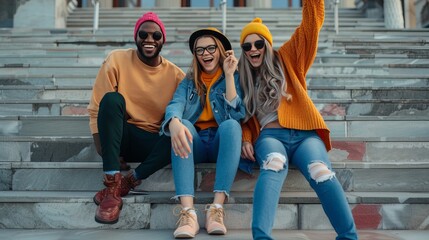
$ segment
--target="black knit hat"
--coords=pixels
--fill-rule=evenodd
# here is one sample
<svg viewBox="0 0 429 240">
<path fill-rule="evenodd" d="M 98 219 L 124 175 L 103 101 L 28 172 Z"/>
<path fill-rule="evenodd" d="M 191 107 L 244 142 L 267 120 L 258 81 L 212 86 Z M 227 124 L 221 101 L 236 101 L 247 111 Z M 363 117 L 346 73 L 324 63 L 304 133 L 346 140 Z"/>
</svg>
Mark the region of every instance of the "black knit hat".
<svg viewBox="0 0 429 240">
<path fill-rule="evenodd" d="M 192 53 L 194 53 L 194 46 L 196 39 L 197 39 L 202 36 L 206 35 L 213 36 L 219 40 L 222 44 L 225 50 L 231 50 L 232 48 L 231 44 L 227 37 L 221 33 L 218 29 L 209 27 L 211 28 L 206 28 L 198 30 L 192 33 L 189 39 L 189 47 Z"/>
</svg>

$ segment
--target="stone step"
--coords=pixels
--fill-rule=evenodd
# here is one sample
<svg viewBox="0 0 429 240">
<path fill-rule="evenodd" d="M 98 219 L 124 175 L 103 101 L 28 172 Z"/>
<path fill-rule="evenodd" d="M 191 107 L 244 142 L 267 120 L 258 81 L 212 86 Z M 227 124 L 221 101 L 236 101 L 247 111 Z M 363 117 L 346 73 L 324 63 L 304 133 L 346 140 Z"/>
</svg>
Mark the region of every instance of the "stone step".
<svg viewBox="0 0 429 240">
<path fill-rule="evenodd" d="M 147 239 L 173 239 L 173 230 L 169 229 L 163 230 L 140 229 L 136 230 L 130 229 L 124 230 L 111 228 L 107 229 L 75 230 L 47 229 L 42 230 L 22 229 L 3 229 L 0 233 L 0 238 L 4 239 L 27 240 L 37 240 L 41 238 L 48 240 L 62 239 L 85 240 L 89 239 L 96 240 L 104 240 L 108 236 L 117 239 L 123 238 L 126 239 L 131 239 L 143 236 Z M 427 231 L 423 230 L 358 230 L 359 240 L 387 239 L 392 240 L 426 240 L 427 236 Z M 336 235 L 333 230 L 273 230 L 272 235 L 273 239 L 286 240 L 330 240 L 334 239 Z M 228 233 L 221 239 L 230 240 L 245 240 L 253 238 L 250 230 L 240 230 L 228 229 Z M 206 240 L 213 239 L 213 235 L 209 235 L 202 228 L 196 238 L 200 240 Z"/>
<path fill-rule="evenodd" d="M 422 46 L 426 46 L 429 44 L 429 40 L 425 39 L 392 39 L 363 39 L 348 37 L 350 38 L 334 38 L 332 39 L 334 47 L 335 46 L 352 46 L 357 45 L 376 46 L 397 45 L 401 45 L 405 43 L 408 45 Z"/>
<path fill-rule="evenodd" d="M 116 229 L 109 233 L 109 238 L 116 236 L 115 239 L 123 238 L 132 231 L 123 232 L 117 229 L 139 229 L 130 238 L 145 236 L 145 239 L 168 239 L 170 238 L 148 238 L 143 229 L 168 231 L 168 235 L 154 235 L 158 236 L 171 236 L 177 219 L 173 214 L 173 210 L 178 204 L 169 198 L 175 193 L 150 192 L 145 195 L 129 195 L 123 198 L 124 203 L 119 222 L 113 225 L 103 225 L 95 222 L 94 217 L 96 206 L 92 201 L 93 192 L 77 191 L 69 192 L 11 191 L 9 192 L 0 192 L 0 204 L 2 211 L 0 218 L 0 223 L 4 228 L 21 230 L 26 229 L 33 229 L 29 235 L 43 237 L 47 235 L 35 234 L 34 230 L 50 229 L 55 230 L 55 240 L 59 236 L 58 232 L 67 229 L 78 229 L 85 230 L 82 235 L 75 239 L 90 239 L 99 239 L 92 236 L 97 233 L 111 229 Z M 425 193 L 404 193 L 400 192 L 380 193 L 355 192 L 346 194 L 358 229 L 367 229 L 361 232 L 360 240 L 387 239 L 401 239 L 398 235 L 390 237 L 380 234 L 366 236 L 368 229 L 377 230 L 418 230 L 427 229 L 427 221 L 429 206 L 429 195 Z M 322 209 L 317 197 L 313 193 L 289 192 L 282 193 L 276 214 L 274 226 L 274 237 L 279 236 L 275 239 L 285 239 L 289 230 L 319 230 L 310 238 L 304 237 L 302 231 L 293 237 L 286 239 L 333 239 L 335 235 L 331 232 L 327 235 L 323 230 L 333 230 Z M 225 219 L 225 224 L 231 232 L 221 239 L 249 239 L 251 234 L 249 229 L 252 213 L 252 193 L 232 193 L 228 203 L 224 205 L 226 214 Z M 196 193 L 196 208 L 200 226 L 203 228 L 205 219 L 204 206 L 212 201 L 212 193 Z M 230 238 L 235 235 L 234 230 L 247 230 L 245 238 Z M 197 239 L 210 239 L 214 237 L 207 237 L 203 229 Z M 424 238 L 409 238 L 411 235 L 405 235 L 407 240 L 426 239 Z M 422 231 L 420 237 L 427 236 L 427 231 Z M 12 230 L 0 231 L 2 236 Z M 18 234 L 11 239 L 22 236 Z M 33 239 L 28 236 L 24 239 Z M 66 238 L 74 236 L 70 234 Z M 107 235 L 103 234 L 104 240 Z"/>
<path fill-rule="evenodd" d="M 332 87 L 335 86 L 340 87 L 361 88 L 372 88 L 411 87 L 427 87 L 429 84 L 429 77 L 416 75 L 412 74 L 399 74 L 387 76 L 380 75 L 366 74 L 307 74 L 307 80 L 308 86 Z M 34 76 L 19 76 L 8 74 L 10 75 L 0 76 L 0 86 L 8 87 L 9 86 L 46 86 L 57 87 L 68 86 L 72 87 L 79 86 L 93 86 L 95 78 L 94 76 L 75 76 L 60 74 L 46 74 Z"/>
<path fill-rule="evenodd" d="M 308 74 L 358 74 L 384 75 L 385 76 L 399 74 L 408 74 L 408 73 L 424 77 L 428 76 L 429 64 L 360 64 L 346 63 L 348 64 L 334 63 L 314 63 L 309 70 Z M 21 76 L 28 76 L 46 74 L 54 75 L 67 74 L 81 76 L 96 76 L 100 68 L 99 60 L 94 63 L 90 62 L 74 63 L 73 62 L 67 63 L 47 64 L 49 63 L 35 64 L 0 64 L 0 76 L 6 76 L 10 75 Z M 188 70 L 190 63 L 190 58 L 181 58 L 184 60 L 173 62 L 186 72 Z M 429 58 L 429 50 L 427 56 L 421 55 L 424 58 Z M 360 50 L 356 50 L 356 52 L 361 52 Z M 177 59 L 171 59 L 172 61 Z"/>
<path fill-rule="evenodd" d="M 308 90 L 308 94 L 313 100 L 320 99 L 342 100 L 343 99 L 349 100 L 370 99 L 384 99 L 382 100 L 394 99 L 398 100 L 401 99 L 406 100 L 429 99 L 429 91 L 418 86 L 371 87 L 359 86 L 313 86 L 309 83 Z M 50 99 L 73 100 L 89 100 L 92 94 L 92 85 L 77 86 L 66 86 L 14 85 L 0 85 L 0 100 L 45 100 Z"/>
<path fill-rule="evenodd" d="M 249 9 L 247 6 L 245 11 L 240 10 L 236 11 L 237 8 L 227 8 L 227 17 L 230 19 L 237 19 L 245 17 L 251 17 L 256 15 L 268 21 L 278 21 L 293 18 L 301 18 L 302 14 L 302 9 L 298 8 L 294 9 L 283 8 L 279 9 Z M 184 12 L 182 9 L 173 9 L 166 11 L 158 11 L 158 9 L 152 10 L 156 12 L 159 17 L 164 21 L 171 21 L 175 19 L 190 19 L 189 13 L 195 14 L 191 19 L 217 18 L 222 17 L 222 11 L 218 9 L 192 8 L 189 10 L 183 8 Z M 117 8 L 109 9 L 100 9 L 99 14 L 100 18 L 107 19 L 111 18 L 136 19 L 149 10 L 147 9 L 142 9 L 135 11 L 122 10 Z M 340 18 L 347 20 L 358 20 L 369 21 L 373 18 L 368 18 L 361 12 L 357 11 L 353 13 L 347 12 L 343 12 L 341 8 L 338 12 Z M 90 11 L 85 11 L 75 10 L 68 16 L 71 18 L 90 18 L 94 15 L 94 10 Z M 326 9 L 325 14 L 325 18 L 334 18 L 334 13 L 332 10 Z M 380 17 L 378 18 L 374 18 L 374 21 L 380 21 L 384 19 Z"/>
<path fill-rule="evenodd" d="M 427 77 L 427 72 L 429 68 L 429 58 L 415 59 L 418 56 L 411 53 L 402 55 L 393 54 L 382 57 L 376 57 L 377 54 L 356 54 L 349 56 L 337 54 L 336 56 L 321 53 L 316 59 L 314 63 L 308 71 L 308 75 L 347 75 L 352 77 L 355 75 L 377 75 L 381 76 L 394 75 L 407 79 L 409 75 L 420 77 Z M 9 76 L 13 75 L 17 77 L 30 77 L 36 75 L 60 76 L 68 75 L 88 77 L 95 77 L 98 72 L 101 65 L 108 53 L 107 51 L 104 55 L 92 55 L 88 54 L 79 55 L 79 53 L 68 54 L 56 53 L 37 53 L 32 56 L 27 56 L 25 60 L 20 57 L 16 57 L 0 56 L 0 79 Z M 178 51 L 168 50 L 163 55 L 178 66 L 187 73 L 191 60 L 191 56 L 183 50 Z M 183 51 L 183 55 L 178 53 Z"/>
<path fill-rule="evenodd" d="M 0 162 L 2 190 L 26 191 L 97 191 L 103 187 L 102 181 L 103 177 L 102 161 L 90 162 L 48 162 L 43 162 Z M 348 192 L 357 192 L 361 191 L 370 192 L 417 192 L 428 193 L 429 189 L 429 162 L 380 162 L 332 161 L 332 167 L 344 190 Z M 174 191 L 174 182 L 171 164 L 153 174 L 143 181 L 142 185 L 137 190 L 154 191 Z M 195 191 L 212 191 L 215 175 L 215 164 L 196 164 L 195 171 Z M 286 192 L 293 191 L 312 191 L 308 183 L 297 169 L 291 166 L 282 191 Z M 254 190 L 259 170 L 254 168 L 252 176 L 238 170 L 231 191 L 241 192 Z M 137 164 L 130 164 L 134 169 Z"/>
<path fill-rule="evenodd" d="M 103 40 L 118 41 L 123 41 L 131 44 L 134 43 L 133 36 L 133 28 L 102 28 L 93 33 L 92 29 L 84 28 L 78 28 L 73 31 L 65 28 L 63 33 L 53 33 L 48 31 L 44 32 L 28 33 L 0 33 L 1 38 L 0 41 L 1 44 L 13 43 L 45 44 L 46 45 L 50 43 L 58 45 L 66 43 L 77 42 L 83 44 L 88 44 L 95 41 L 99 42 Z M 343 29 L 338 35 L 332 32 L 331 27 L 326 27 L 321 30 L 319 37 L 320 42 L 324 42 L 329 40 L 334 41 L 338 39 L 342 41 L 335 41 L 336 45 L 352 45 L 343 39 L 351 39 L 356 40 L 353 45 L 363 43 L 370 45 L 376 45 L 382 43 L 386 45 L 397 45 L 402 42 L 418 46 L 422 46 L 427 45 L 427 32 L 408 33 L 408 35 L 402 35 L 403 33 L 394 32 L 378 33 L 375 36 L 373 32 L 361 32 L 355 29 Z M 189 28 L 181 27 L 179 28 L 166 28 L 167 39 L 167 43 L 179 41 L 186 42 L 189 36 L 196 28 Z M 273 34 L 274 44 L 288 40 L 293 32 L 296 26 L 290 27 L 274 28 L 270 30 Z M 242 27 L 229 27 L 226 34 L 233 43 L 239 42 L 240 33 Z"/>
<path fill-rule="evenodd" d="M 375 142 L 368 144 L 373 149 L 362 149 L 366 145 L 356 141 L 351 147 L 339 142 L 335 145 L 346 149 L 335 149 L 330 152 L 332 167 L 344 190 L 350 192 L 368 191 L 373 192 L 429 192 L 429 177 L 427 173 L 429 168 L 427 141 L 419 141 L 413 143 L 407 142 L 394 142 L 389 149 L 397 153 L 401 150 L 410 153 L 399 161 L 391 161 L 385 158 L 394 154 L 388 152 L 388 148 L 386 143 Z M 29 146 L 28 142 L 22 142 L 20 146 L 20 150 L 21 158 L 16 161 L 9 160 L 0 162 L 0 168 L 1 190 L 24 191 L 95 191 L 102 188 L 102 163 L 99 156 L 95 154 L 91 143 L 75 156 L 68 156 L 67 162 L 57 162 L 51 161 L 55 154 L 59 155 L 58 151 L 46 151 L 41 162 L 28 162 L 24 160 L 29 158 L 28 153 Z M 153 174 L 148 178 L 144 180 L 139 190 L 154 191 L 174 191 L 174 182 L 171 164 Z M 215 164 L 205 163 L 195 165 L 195 191 L 212 191 L 216 169 Z M 309 184 L 295 167 L 291 166 L 282 191 L 311 191 Z M 259 171 L 256 167 L 251 175 L 238 171 L 231 191 L 253 191 Z M 379 158 L 373 162 L 354 160 L 335 160 L 339 158 L 343 159 L 348 152 L 355 154 L 349 158 L 358 158 L 368 154 Z M 63 155 L 57 157 L 65 157 L 78 147 L 70 144 L 69 147 L 77 147 L 66 152 L 62 149 Z M 380 153 L 370 152 L 377 150 L 387 152 L 389 156 L 384 156 Z M 66 145 L 50 144 L 50 148 Z M 4 145 L 14 146 L 14 142 L 8 142 Z M 77 162 L 88 158 L 90 162 Z M 368 152 L 363 153 L 354 151 L 357 149 Z M 137 166 L 136 162 L 131 164 L 133 169 Z M 419 151 L 415 153 L 410 150 L 415 148 Z M 47 150 L 46 145 L 40 147 Z M 420 157 L 423 161 L 415 160 Z M 18 147 L 15 143 L 14 150 Z M 404 153 L 400 153 L 403 157 Z"/>
<path fill-rule="evenodd" d="M 89 239 L 96 240 L 104 240 L 107 236 L 116 239 L 132 239 L 144 237 L 146 239 L 173 239 L 173 230 L 169 229 L 163 230 L 137 229 L 138 230 L 129 229 L 125 230 L 121 229 L 114 229 L 114 227 L 106 227 L 106 229 L 101 229 L 99 227 L 90 230 L 80 229 L 76 230 L 62 229 L 40 229 L 36 230 L 30 229 L 3 229 L 0 233 L 0 238 L 4 239 L 27 240 L 38 240 L 42 238 L 46 240 L 66 239 L 81 240 L 85 240 Z M 364 230 L 358 229 L 359 240 L 372 240 L 376 239 L 383 240 L 427 240 L 427 230 L 368 230 L 367 228 Z M 280 240 L 330 240 L 334 239 L 336 235 L 333 230 L 279 230 L 275 229 L 272 233 L 272 238 Z M 228 229 L 228 234 L 220 238 L 227 240 L 247 240 L 252 238 L 251 230 L 242 230 Z M 197 236 L 197 240 L 206 240 L 213 239 L 213 235 L 209 235 L 202 228 Z"/>
<path fill-rule="evenodd" d="M 193 29 L 203 28 L 210 26 L 222 29 L 222 17 L 199 19 L 191 19 L 188 17 L 185 21 L 178 19 L 171 19 L 163 20 L 164 24 L 168 26 L 172 26 Z M 137 17 L 135 18 L 131 18 L 125 19 L 119 18 L 99 18 L 99 28 L 110 27 L 128 27 L 135 24 Z M 341 20 L 341 28 L 379 28 L 381 29 L 385 27 L 384 21 L 374 21 L 370 22 L 366 21 L 353 21 Z M 301 19 L 293 18 L 282 21 L 277 20 L 270 22 L 266 17 L 263 21 L 268 27 L 272 26 L 293 28 L 297 26 Z M 75 27 L 84 28 L 93 26 L 93 17 L 89 18 L 83 19 L 78 18 L 67 20 L 67 27 Z M 234 28 L 242 28 L 255 17 L 245 17 L 235 20 L 228 19 L 227 24 L 227 29 Z M 324 29 L 334 28 L 335 24 L 335 20 L 333 18 L 324 20 Z"/>
<path fill-rule="evenodd" d="M 107 49 L 99 50 L 103 53 L 92 54 L 84 51 L 86 50 L 84 49 L 69 50 L 74 53 L 60 52 L 54 54 L 50 53 L 52 50 L 41 51 L 37 52 L 35 51 L 24 58 L 7 53 L 8 56 L 4 56 L 4 52 L 0 54 L 0 66 L 4 67 L 8 66 L 13 67 L 30 66 L 49 66 L 56 65 L 79 66 L 85 65 L 94 66 L 100 66 L 109 52 L 114 49 L 105 50 Z M 424 66 L 429 64 L 429 58 L 425 59 L 412 58 L 412 55 L 404 54 L 345 54 L 340 52 L 336 53 L 325 53 L 322 51 L 317 54 L 314 64 L 322 64 L 355 65 L 362 64 L 363 66 L 367 65 L 384 66 L 400 66 L 414 68 L 418 68 L 418 66 Z M 191 57 L 187 49 L 181 48 L 183 49 L 163 49 L 162 55 L 168 58 L 168 60 L 178 65 L 186 67 L 190 65 Z M 234 50 L 238 57 L 241 50 Z M 14 49 L 20 51 L 22 50 Z"/>
<path fill-rule="evenodd" d="M 92 138 L 87 132 L 82 136 L 15 136 L 11 135 L 7 136 L 0 136 L 0 162 L 100 162 L 101 160 L 95 150 Z M 341 161 L 364 162 L 374 163 L 393 162 L 420 162 L 429 163 L 429 138 L 412 136 L 400 137 L 340 137 L 332 136 L 332 143 L 333 148 L 329 153 L 330 161 L 337 162 Z"/>
<path fill-rule="evenodd" d="M 353 117 L 364 116 L 423 116 L 427 114 L 429 99 L 314 99 L 313 101 L 321 114 L 328 116 L 349 116 Z M 13 115 L 34 115 L 41 116 L 45 115 L 52 116 L 86 115 L 89 100 L 48 99 L 30 100 L 13 99 L 11 100 L 5 99 L 0 101 L 0 115 L 6 116 Z"/>
<path fill-rule="evenodd" d="M 133 29 L 101 29 L 93 35 L 92 30 L 81 31 L 77 33 L 58 34 L 44 33 L 29 35 L 18 34 L 10 35 L 1 34 L 0 45 L 25 45 L 26 47 L 37 44 L 51 46 L 61 46 L 67 43 L 75 43 L 83 45 L 105 41 L 126 43 L 133 45 L 134 41 L 132 35 Z M 372 34 L 362 32 L 362 35 L 354 37 L 352 39 L 356 40 L 354 44 L 345 43 L 344 41 L 338 41 L 334 43 L 338 46 L 347 45 L 361 45 L 365 44 L 372 45 L 379 45 L 383 43 L 384 46 L 404 44 L 406 45 L 423 46 L 428 44 L 425 38 L 428 33 L 414 36 L 410 36 L 406 38 L 399 36 L 386 34 L 375 38 Z M 176 42 L 186 42 L 193 29 L 166 29 L 167 35 L 167 43 Z M 289 39 L 293 32 L 294 28 L 283 29 L 272 30 L 274 42 L 274 44 L 281 43 Z M 337 35 L 322 29 L 319 38 L 319 42 L 334 41 L 339 38 L 352 38 L 348 35 L 352 33 L 345 31 Z M 227 35 L 230 40 L 234 45 L 239 42 L 241 28 L 229 28 Z"/>
<path fill-rule="evenodd" d="M 58 45 L 47 43 L 36 44 L 16 43 L 0 43 L 0 57 L 17 58 L 25 55 L 30 58 L 39 57 L 48 57 L 46 56 L 57 57 L 101 57 L 114 50 L 119 49 L 135 49 L 135 43 L 130 40 L 122 41 L 120 46 L 111 43 L 101 44 L 97 41 L 89 40 L 84 44 L 80 44 L 86 39 L 77 39 L 77 42 L 59 43 Z M 358 49 L 366 46 L 365 44 L 345 45 L 337 45 L 324 39 L 320 39 L 318 47 L 318 55 L 323 54 L 332 54 L 332 57 L 336 57 L 336 55 L 357 56 L 369 58 L 371 54 L 347 54 L 347 50 L 354 49 Z M 372 58 L 377 57 L 381 58 L 386 57 L 390 58 L 399 56 L 401 58 L 409 52 L 406 51 L 414 48 L 418 49 L 427 50 L 428 46 L 415 45 L 407 42 L 397 42 L 390 45 L 384 43 L 383 48 L 386 50 L 395 51 L 398 53 L 381 53 L 373 54 Z M 174 56 L 180 54 L 184 54 L 191 56 L 188 49 L 187 38 L 182 41 L 170 41 L 165 44 L 163 48 L 162 54 Z M 232 42 L 233 51 L 235 51 L 237 56 L 241 54 L 241 49 L 238 42 Z M 279 48 L 284 41 L 276 41 L 273 48 Z M 372 46 L 375 50 L 376 43 Z M 110 41 L 113 40 L 111 36 Z"/>
<path fill-rule="evenodd" d="M 218 6 L 213 7 L 184 8 L 159 7 L 147 8 L 143 9 L 139 8 L 128 7 L 124 7 L 106 8 L 102 11 L 108 13 L 113 13 L 128 14 L 128 13 L 140 15 L 147 11 L 154 11 L 161 16 L 168 16 L 170 13 L 175 14 L 186 14 L 190 12 L 194 13 L 195 12 L 197 13 L 209 11 L 217 12 L 219 11 Z M 232 8 L 228 7 L 227 11 L 237 13 L 251 13 L 255 12 L 262 13 L 282 13 L 286 12 L 290 14 L 294 13 L 298 14 L 302 12 L 301 8 L 269 8 L 247 7 L 244 8 L 240 7 L 234 7 Z M 354 16 L 362 16 L 361 10 L 353 8 L 339 8 L 339 13 Z M 90 13 L 95 10 L 92 8 L 76 8 L 73 13 Z M 326 11 L 331 12 L 334 10 L 327 8 Z"/>
<path fill-rule="evenodd" d="M 428 129 L 429 117 L 426 115 L 419 116 L 395 116 L 389 117 L 375 116 L 371 117 L 365 116 L 326 116 L 324 117 L 328 127 L 330 128 L 332 136 L 337 137 L 405 137 L 409 136 L 420 137 L 429 137 L 429 127 Z M 90 134 L 89 127 L 89 121 L 87 116 L 24 116 L 12 117 L 0 117 L 1 126 L 0 129 L 0 134 L 4 136 L 87 136 Z"/>
</svg>

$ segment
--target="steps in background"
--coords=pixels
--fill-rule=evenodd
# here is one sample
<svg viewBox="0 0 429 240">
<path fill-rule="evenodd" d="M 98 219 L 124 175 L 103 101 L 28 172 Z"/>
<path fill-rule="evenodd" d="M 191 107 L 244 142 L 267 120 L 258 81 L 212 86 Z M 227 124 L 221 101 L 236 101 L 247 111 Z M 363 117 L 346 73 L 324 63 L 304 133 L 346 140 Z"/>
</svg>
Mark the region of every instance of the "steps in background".
<svg viewBox="0 0 429 240">
<path fill-rule="evenodd" d="M 144 229 L 159 230 L 176 228 L 172 211 L 176 204 L 171 198 L 175 193 L 170 165 L 145 180 L 138 190 L 143 191 L 126 197 L 120 220 L 116 225 L 101 225 L 94 221 L 95 206 L 92 202 L 93 194 L 102 187 L 102 163 L 94 148 L 88 125 L 87 106 L 96 74 L 103 60 L 111 50 L 119 48 L 135 48 L 132 33 L 135 21 L 142 13 L 141 9 L 102 9 L 100 13 L 100 30 L 92 34 L 92 9 L 78 9 L 70 16 L 67 29 L 0 29 L 0 210 L 0 228 L 12 229 Z M 335 171 L 345 191 L 359 230 L 427 230 L 429 213 L 429 66 L 429 31 L 424 29 L 412 30 L 390 30 L 383 27 L 383 19 L 365 19 L 358 10 L 340 9 L 340 33 L 336 35 L 334 29 L 333 12 L 327 10 L 325 23 L 320 36 L 317 57 L 307 76 L 309 93 L 332 131 L 333 149 L 329 154 Z M 314 193 L 298 171 L 292 168 L 284 185 L 276 218 L 275 229 L 302 230 L 332 230 Z M 198 28 L 212 26 L 221 28 L 221 13 L 213 9 L 184 9 L 155 9 L 166 25 L 167 42 L 161 53 L 186 71 L 191 61 L 187 40 L 190 34 Z M 239 38 L 242 26 L 257 16 L 262 18 L 273 34 L 275 49 L 288 39 L 301 19 L 301 11 L 297 9 L 280 10 L 274 9 L 235 8 L 228 11 L 228 34 L 236 54 L 240 55 Z M 252 192 L 258 173 L 256 168 L 253 177 L 239 172 L 234 183 L 230 200 L 227 205 L 226 223 L 229 229 L 249 229 L 252 209 Z M 197 207 L 202 221 L 204 205 L 210 202 L 215 169 L 213 164 L 200 164 L 196 170 Z"/>
</svg>

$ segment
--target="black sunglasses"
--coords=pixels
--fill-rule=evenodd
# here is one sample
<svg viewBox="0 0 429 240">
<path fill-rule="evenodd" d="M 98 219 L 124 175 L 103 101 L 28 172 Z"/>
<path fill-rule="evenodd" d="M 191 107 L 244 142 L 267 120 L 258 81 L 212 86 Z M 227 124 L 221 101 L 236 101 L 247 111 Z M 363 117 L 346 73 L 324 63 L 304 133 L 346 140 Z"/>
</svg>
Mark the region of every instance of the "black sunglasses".
<svg viewBox="0 0 429 240">
<path fill-rule="evenodd" d="M 212 54 L 216 51 L 217 47 L 216 45 L 208 45 L 210 46 L 202 47 L 196 47 L 194 51 L 196 55 L 199 55 L 200 56 L 204 54 L 205 50 L 206 50 L 211 54 Z"/>
<path fill-rule="evenodd" d="M 263 40 L 258 40 L 253 43 L 253 44 L 257 50 L 262 49 L 265 45 L 265 41 Z M 252 43 L 248 42 L 246 42 L 241 45 L 241 46 L 244 51 L 246 51 L 246 52 L 251 50 L 252 48 Z"/>
<path fill-rule="evenodd" d="M 160 31 L 156 31 L 152 33 L 152 38 L 156 41 L 160 40 L 162 37 L 162 33 Z M 140 38 L 143 39 L 144 39 L 148 38 L 149 34 L 148 32 L 144 31 L 139 31 L 139 33 L 138 33 Z"/>
</svg>

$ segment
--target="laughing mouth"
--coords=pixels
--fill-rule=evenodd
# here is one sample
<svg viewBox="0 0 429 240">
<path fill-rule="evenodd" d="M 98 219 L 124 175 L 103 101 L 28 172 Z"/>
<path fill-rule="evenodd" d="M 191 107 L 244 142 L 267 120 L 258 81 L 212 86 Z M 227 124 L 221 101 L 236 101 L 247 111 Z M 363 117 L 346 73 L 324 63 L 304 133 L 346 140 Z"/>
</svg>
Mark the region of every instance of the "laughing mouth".
<svg viewBox="0 0 429 240">
<path fill-rule="evenodd" d="M 261 55 L 262 54 L 256 53 L 253 54 L 252 55 L 251 53 L 250 58 L 255 61 L 259 59 Z"/>
<path fill-rule="evenodd" d="M 142 45 L 143 49 L 148 50 L 153 50 L 157 47 L 154 46 L 156 45 L 144 44 Z"/>
<path fill-rule="evenodd" d="M 203 62 L 206 64 L 210 64 L 213 60 L 213 58 L 205 58 L 207 59 L 203 59 Z"/>
</svg>

